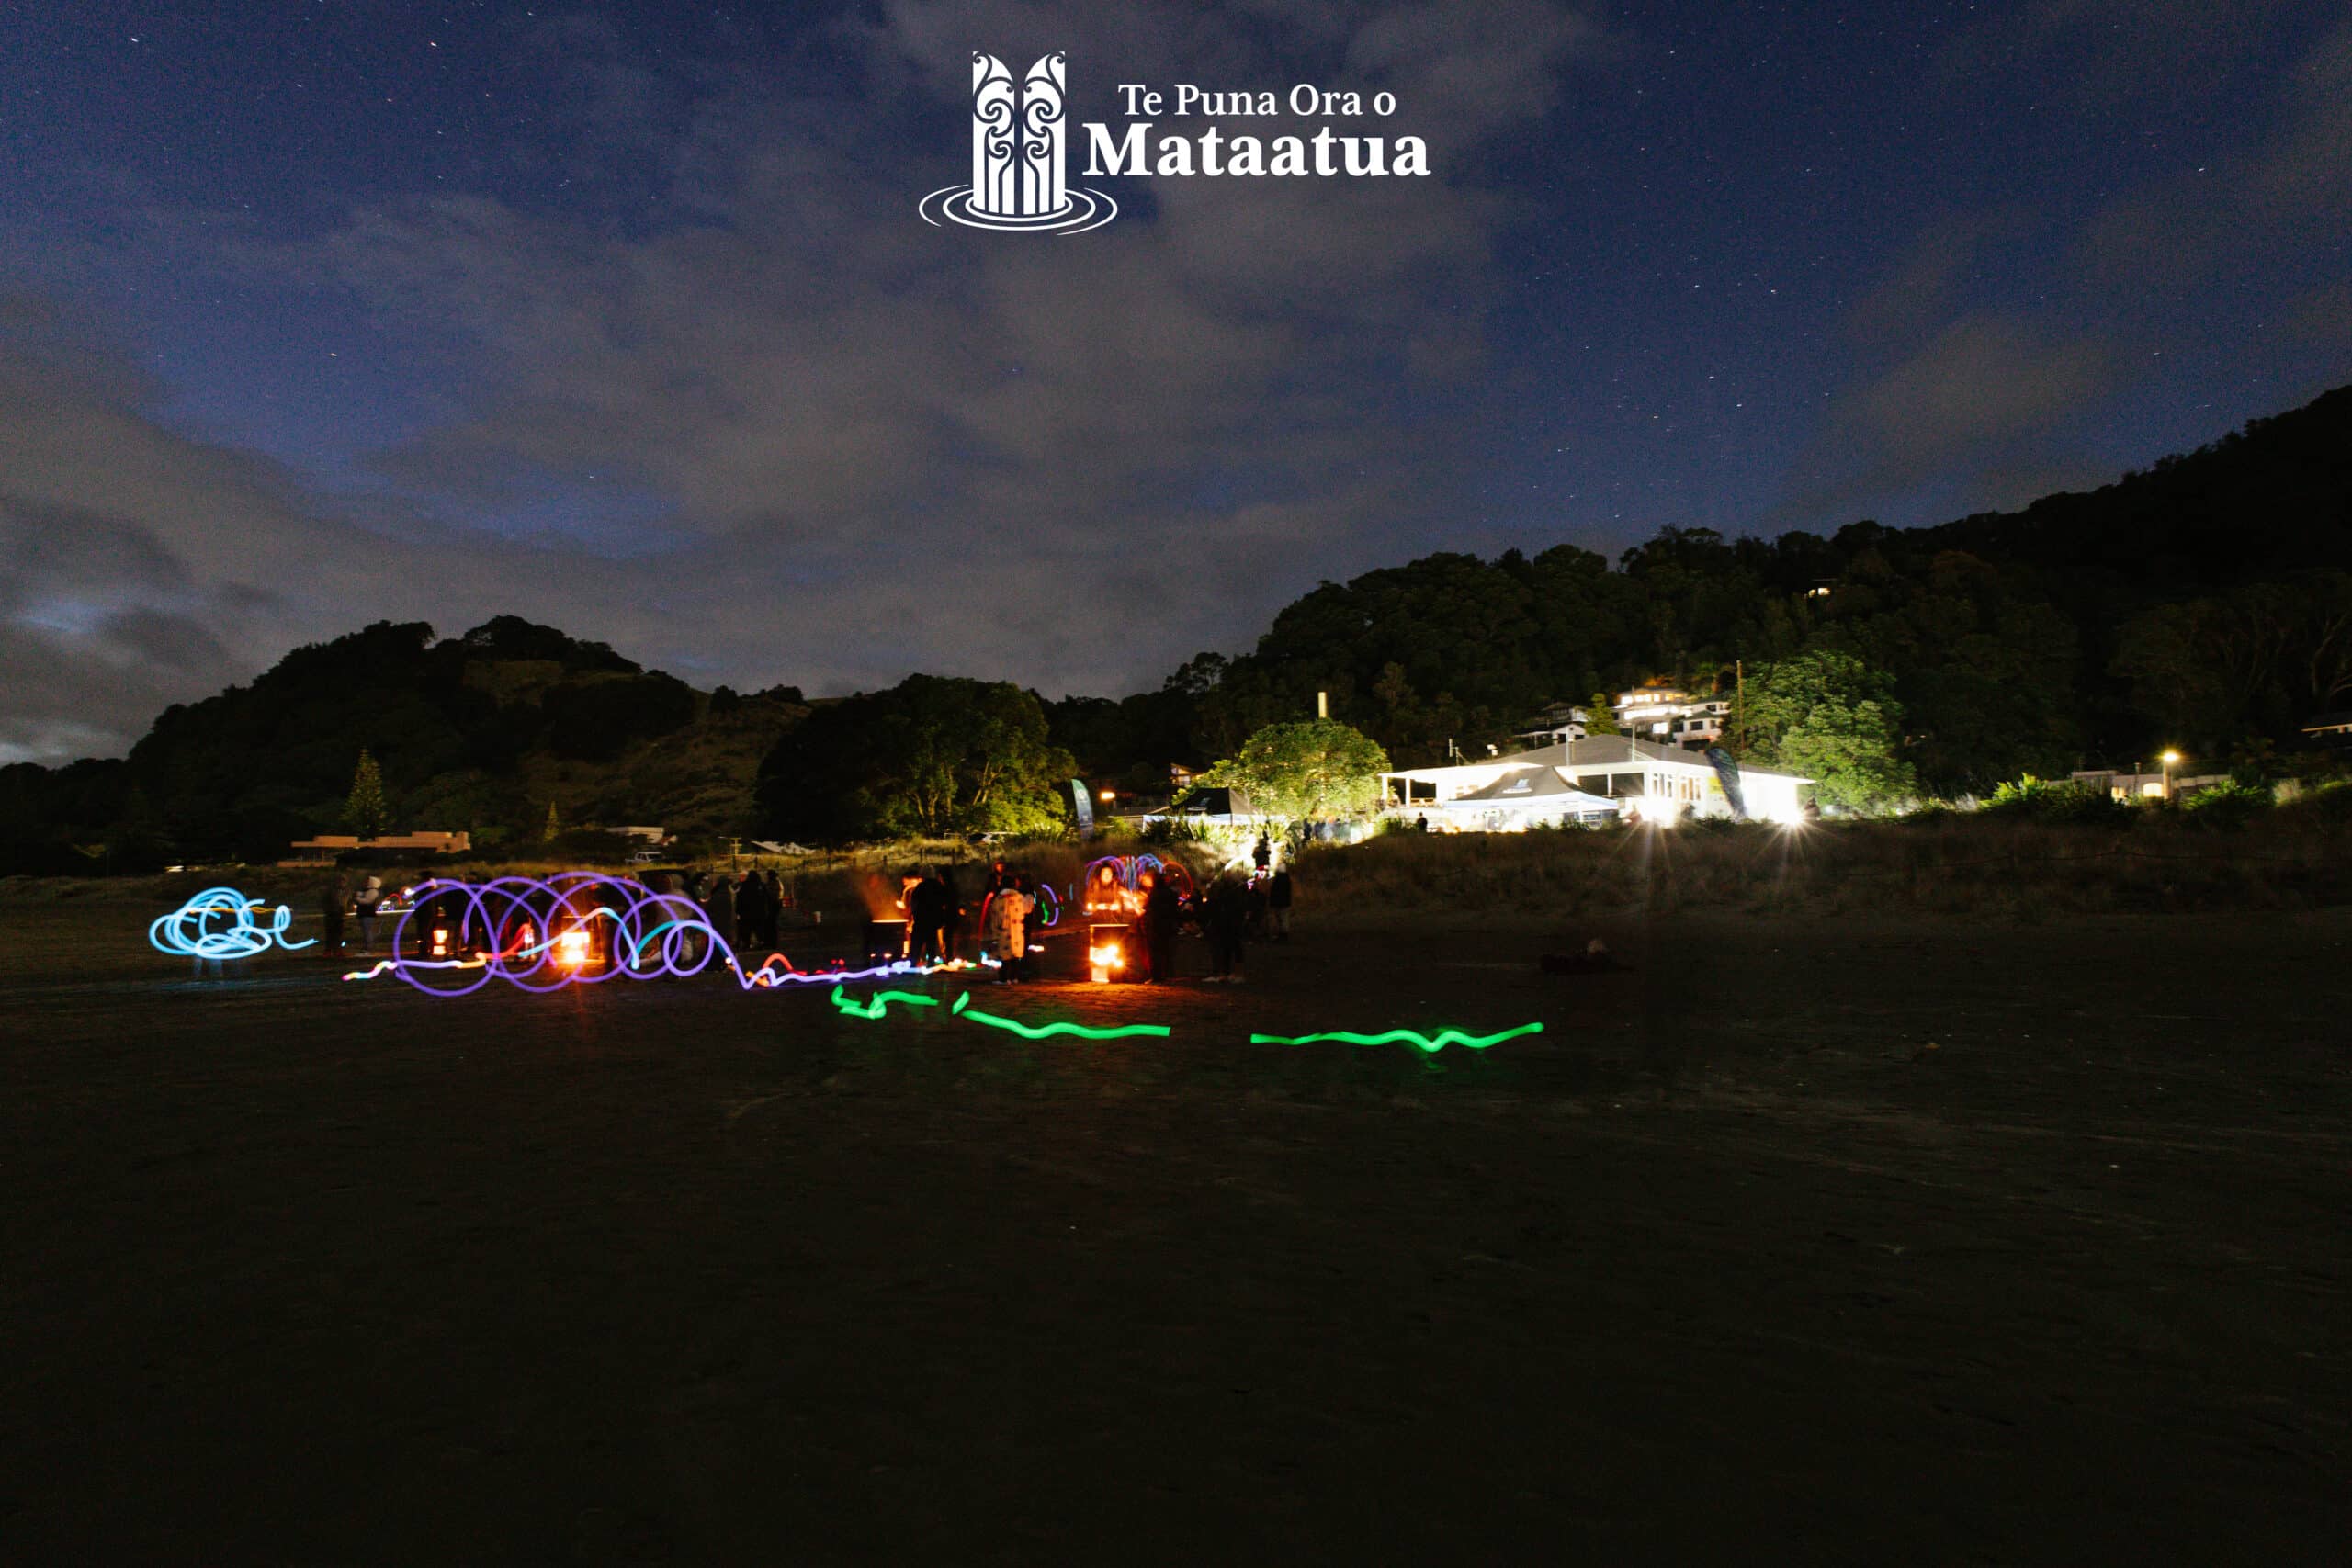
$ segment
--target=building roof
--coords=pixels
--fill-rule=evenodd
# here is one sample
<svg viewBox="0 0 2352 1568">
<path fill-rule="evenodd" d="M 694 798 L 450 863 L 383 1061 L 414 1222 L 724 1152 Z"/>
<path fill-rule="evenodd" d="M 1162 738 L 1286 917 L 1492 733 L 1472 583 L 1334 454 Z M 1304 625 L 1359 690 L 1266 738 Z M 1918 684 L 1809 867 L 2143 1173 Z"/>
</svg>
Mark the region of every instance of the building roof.
<svg viewBox="0 0 2352 1568">
<path fill-rule="evenodd" d="M 1558 743 L 1492 760 L 1502 764 L 1570 769 L 1627 764 L 1639 761 L 1668 761 L 1688 763 L 1693 761 L 1693 754 L 1678 747 L 1662 745 L 1620 735 L 1589 737 L 1584 739 Z"/>
<path fill-rule="evenodd" d="M 1712 769 L 1704 754 L 1677 745 L 1666 745 L 1621 735 L 1589 737 L 1582 740 L 1565 742 L 1491 760 L 1504 766 L 1560 768 L 1572 772 L 1598 768 L 1623 767 L 1654 761 Z M 1742 777 L 1788 778 L 1799 783 L 1812 782 L 1801 776 L 1741 763 Z"/>
</svg>

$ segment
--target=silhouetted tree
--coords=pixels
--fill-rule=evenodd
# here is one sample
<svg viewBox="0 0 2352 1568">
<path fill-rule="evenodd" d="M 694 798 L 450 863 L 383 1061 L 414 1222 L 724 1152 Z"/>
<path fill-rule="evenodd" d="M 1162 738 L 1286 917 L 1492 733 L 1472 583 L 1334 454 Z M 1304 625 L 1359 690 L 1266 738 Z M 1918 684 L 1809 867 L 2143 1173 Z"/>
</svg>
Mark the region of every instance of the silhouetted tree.
<svg viewBox="0 0 2352 1568">
<path fill-rule="evenodd" d="M 757 792 L 762 816 L 773 832 L 805 841 L 827 842 L 914 834 L 933 836 L 986 830 L 1035 834 L 1058 833 L 1064 823 L 1055 789 L 1077 771 L 1069 752 L 1050 740 L 1046 715 L 1036 696 L 1009 683 L 916 675 L 884 692 L 863 694 L 821 707 L 780 739 L 762 764 Z"/>
<path fill-rule="evenodd" d="M 343 821 L 362 840 L 382 837 L 388 824 L 390 810 L 379 765 L 369 751 L 363 747 L 344 807 Z"/>
</svg>

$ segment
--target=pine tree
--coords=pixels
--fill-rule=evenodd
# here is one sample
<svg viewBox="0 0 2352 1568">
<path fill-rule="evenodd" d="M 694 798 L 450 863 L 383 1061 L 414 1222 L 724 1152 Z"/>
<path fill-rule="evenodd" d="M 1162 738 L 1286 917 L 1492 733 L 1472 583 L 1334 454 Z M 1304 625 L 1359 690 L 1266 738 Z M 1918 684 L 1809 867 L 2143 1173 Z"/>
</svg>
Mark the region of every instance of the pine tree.
<svg viewBox="0 0 2352 1568">
<path fill-rule="evenodd" d="M 562 829 L 557 803 L 550 799 L 540 840 L 545 842 L 551 842 L 559 836 Z"/>
<path fill-rule="evenodd" d="M 1587 708 L 1587 732 L 1589 736 L 1615 735 L 1621 733 L 1621 728 L 1608 702 L 1608 693 L 1597 692 L 1590 696 Z"/>
<path fill-rule="evenodd" d="M 381 837 L 389 822 L 389 810 L 379 766 L 368 751 L 363 748 L 343 813 L 345 825 L 364 840 Z"/>
</svg>

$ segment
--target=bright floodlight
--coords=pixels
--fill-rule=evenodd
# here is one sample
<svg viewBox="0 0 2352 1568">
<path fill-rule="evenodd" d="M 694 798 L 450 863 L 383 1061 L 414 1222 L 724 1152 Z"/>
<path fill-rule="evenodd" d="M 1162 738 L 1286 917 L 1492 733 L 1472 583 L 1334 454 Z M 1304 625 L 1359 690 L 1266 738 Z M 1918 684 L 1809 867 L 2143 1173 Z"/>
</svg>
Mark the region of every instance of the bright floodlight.
<svg viewBox="0 0 2352 1568">
<path fill-rule="evenodd" d="M 2176 765 L 2183 760 L 2181 755 L 2177 750 L 2168 750 L 2162 753 L 2161 759 L 2166 765 Z"/>
</svg>

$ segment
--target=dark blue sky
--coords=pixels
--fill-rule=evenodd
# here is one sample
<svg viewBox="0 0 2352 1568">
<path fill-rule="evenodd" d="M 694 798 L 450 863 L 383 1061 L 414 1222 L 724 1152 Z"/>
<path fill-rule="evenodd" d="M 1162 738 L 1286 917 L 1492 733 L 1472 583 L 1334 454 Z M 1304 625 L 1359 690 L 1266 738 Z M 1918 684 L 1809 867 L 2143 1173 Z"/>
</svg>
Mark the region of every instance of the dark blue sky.
<svg viewBox="0 0 2352 1568">
<path fill-rule="evenodd" d="M 292 643 L 391 615 L 452 631 L 511 607 L 701 681 L 846 690 L 920 668 L 1109 693 L 1149 683 L 1195 649 L 1244 647 L 1273 609 L 1316 582 L 1442 548 L 1623 547 L 1671 523 L 1739 533 L 1933 521 L 2096 482 L 2352 378 L 2352 28 L 2341 5 L 2177 0 L 1958 6 L 1481 3 L 1390 5 L 423 6 L 224 4 L 17 7 L 0 25 L 0 653 L 10 668 L 0 760 L 119 750 L 160 705 L 248 677 Z M 975 48 L 1014 62 L 1067 51 L 1075 119 L 1121 122 L 1114 85 L 1391 89 L 1397 113 L 1332 128 L 1428 139 L 1427 180 L 1103 179 L 1125 212 L 1086 236 L 1004 235 L 925 225 L 915 198 L 966 174 L 965 70 Z M 1322 118 L 1224 128 L 1311 133 Z"/>
</svg>

